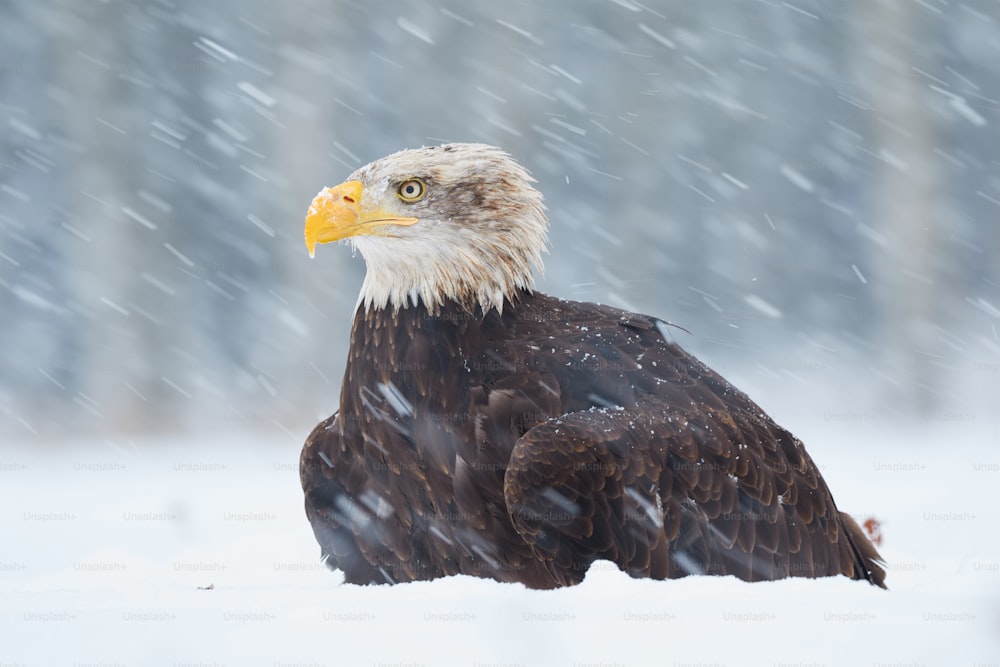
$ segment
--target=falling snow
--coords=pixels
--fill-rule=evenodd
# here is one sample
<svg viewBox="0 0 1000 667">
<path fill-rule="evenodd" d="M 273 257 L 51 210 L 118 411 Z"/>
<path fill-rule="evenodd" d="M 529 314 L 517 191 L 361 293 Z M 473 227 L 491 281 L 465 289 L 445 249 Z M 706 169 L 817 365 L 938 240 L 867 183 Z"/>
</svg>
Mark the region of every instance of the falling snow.
<svg viewBox="0 0 1000 667">
<path fill-rule="evenodd" d="M 1000 21 L 991 3 L 869 2 L 847 10 L 813 0 L 748 3 L 655 3 L 619 0 L 590 3 L 409 2 L 397 13 L 375 3 L 315 3 L 305 12 L 277 3 L 5 3 L 0 19 L 0 344 L 0 441 L 34 447 L 37 454 L 0 457 L 0 494 L 7 494 L 6 551 L 0 555 L 0 626 L 15 626 L 14 664 L 67 663 L 69 650 L 80 664 L 146 664 L 148 644 L 165 664 L 250 664 L 275 645 L 310 647 L 317 636 L 344 652 L 319 661 L 457 664 L 488 626 L 527 636 L 534 655 L 494 641 L 482 664 L 650 663 L 642 636 L 692 637 L 670 661 L 747 663 L 702 630 L 720 619 L 719 599 L 793 623 L 792 652 L 756 662 L 839 663 L 853 643 L 822 649 L 798 639 L 819 628 L 878 628 L 878 643 L 856 645 L 866 663 L 996 662 L 988 596 L 997 594 L 989 501 L 967 523 L 922 519 L 923 512 L 962 512 L 961 496 L 932 508 L 920 476 L 870 474 L 875 463 L 916 457 L 971 493 L 994 486 L 995 451 L 983 439 L 1000 409 L 1000 225 L 1000 78 Z M 639 582 L 603 570 L 579 589 L 544 597 L 486 582 L 458 580 L 394 591 L 344 589 L 319 568 L 297 486 L 296 453 L 313 426 L 335 410 L 364 263 L 344 248 L 323 247 L 309 263 L 301 233 L 312 194 L 340 182 L 365 162 L 398 149 L 452 140 L 497 143 L 530 169 L 545 197 L 552 229 L 539 289 L 568 299 L 599 302 L 652 316 L 665 341 L 693 352 L 729 379 L 806 440 L 849 512 L 878 515 L 888 532 L 891 595 L 878 597 L 843 582 L 788 582 L 754 588 L 727 581 Z M 215 435 L 248 428 L 286 456 L 272 472 L 250 469 L 268 458 L 226 452 L 228 469 L 203 487 L 170 473 L 171 458 L 222 457 Z M 389 373 L 361 399 L 376 417 L 397 425 L 413 408 Z M 584 654 L 575 638 L 609 625 L 631 654 Z M 169 634 L 195 640 L 163 644 L 158 622 L 104 624 L 121 612 L 175 615 Z M 466 632 L 419 618 L 425 604 L 477 617 Z M 111 519 L 124 510 L 176 513 L 174 522 L 118 526 Z M 70 469 L 117 456 L 137 475 L 104 477 Z M 831 625 L 815 600 L 828 599 L 831 614 L 871 612 L 876 624 Z M 280 514 L 273 523 L 237 525 L 215 519 L 235 510 Z M 275 615 L 254 633 L 224 616 L 259 612 Z M 376 497 L 341 509 L 357 518 L 389 511 Z M 773 633 L 736 622 L 726 628 L 749 645 Z M 576 613 L 572 623 L 521 622 L 520 614 Z M 30 522 L 23 515 L 77 511 L 73 522 Z M 217 654 L 187 649 L 243 630 L 247 643 L 213 641 Z M 628 613 L 675 614 L 669 623 L 628 622 Z M 219 574 L 171 568 L 176 563 L 225 564 Z M 929 457 L 943 443 L 964 448 L 944 464 Z M 307 663 L 317 655 L 304 651 L 266 663 Z M 87 573 L 93 563 L 122 563 L 122 572 Z M 302 566 L 297 574 L 269 570 L 272 561 Z M 596 393 L 591 403 L 605 410 L 623 407 Z M 946 627 L 957 640 L 936 645 Z"/>
</svg>

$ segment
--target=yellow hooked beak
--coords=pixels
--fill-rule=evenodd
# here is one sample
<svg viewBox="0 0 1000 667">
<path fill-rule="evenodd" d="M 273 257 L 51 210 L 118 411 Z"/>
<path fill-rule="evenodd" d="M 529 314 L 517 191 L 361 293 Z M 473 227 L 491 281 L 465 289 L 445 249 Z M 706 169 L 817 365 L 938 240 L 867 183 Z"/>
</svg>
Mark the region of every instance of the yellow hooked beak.
<svg viewBox="0 0 1000 667">
<path fill-rule="evenodd" d="M 315 246 L 319 243 L 327 243 L 361 235 L 380 235 L 383 225 L 398 225 L 407 226 L 417 223 L 419 218 L 400 216 L 380 208 L 366 212 L 362 211 L 361 203 L 364 192 L 363 183 L 354 179 L 331 188 L 324 188 L 313 200 L 305 220 L 305 242 L 311 258 L 315 256 Z"/>
</svg>

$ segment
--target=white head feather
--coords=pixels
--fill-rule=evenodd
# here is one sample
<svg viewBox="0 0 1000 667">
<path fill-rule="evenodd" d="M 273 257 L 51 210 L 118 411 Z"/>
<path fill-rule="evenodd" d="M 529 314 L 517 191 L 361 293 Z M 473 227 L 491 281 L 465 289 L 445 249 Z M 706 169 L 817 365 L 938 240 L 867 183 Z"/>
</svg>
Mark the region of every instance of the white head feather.
<svg viewBox="0 0 1000 667">
<path fill-rule="evenodd" d="M 543 270 L 541 256 L 546 249 L 548 223 L 541 193 L 531 185 L 535 180 L 506 153 L 495 147 L 482 144 L 449 144 L 397 152 L 358 169 L 348 180 L 359 180 L 364 187 L 362 210 L 382 209 L 419 219 L 417 224 L 385 228 L 384 235 L 358 235 L 348 239 L 363 255 L 368 269 L 359 298 L 358 307 L 399 309 L 421 301 L 434 313 L 447 301 L 454 301 L 471 310 L 477 305 L 485 311 L 502 310 L 505 298 L 514 298 L 518 290 L 534 288 L 533 267 Z M 396 195 L 399 184 L 416 177 L 427 185 L 425 197 L 410 203 Z"/>
</svg>

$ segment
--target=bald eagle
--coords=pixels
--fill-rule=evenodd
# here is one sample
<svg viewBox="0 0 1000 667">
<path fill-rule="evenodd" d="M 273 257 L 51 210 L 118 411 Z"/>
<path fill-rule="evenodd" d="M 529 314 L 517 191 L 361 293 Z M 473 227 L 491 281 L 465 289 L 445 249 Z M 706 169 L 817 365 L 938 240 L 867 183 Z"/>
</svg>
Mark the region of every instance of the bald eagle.
<svg viewBox="0 0 1000 667">
<path fill-rule="evenodd" d="M 305 241 L 311 256 L 317 243 L 346 240 L 361 252 L 368 267 L 354 317 L 339 409 L 309 434 L 299 461 L 306 512 L 326 563 L 354 584 L 395 583 L 466 574 L 543 589 L 578 584 L 594 561 L 607 559 L 632 576 L 665 579 L 697 574 L 732 575 L 748 581 L 843 575 L 885 587 L 881 558 L 852 518 L 839 511 L 819 471 L 799 440 L 774 422 L 744 394 L 670 340 L 660 319 L 604 306 L 558 299 L 533 290 L 533 268 L 540 268 L 548 223 L 542 198 L 528 172 L 500 149 L 482 144 L 449 144 L 399 152 L 360 168 L 344 183 L 317 194 L 305 221 Z"/>
</svg>

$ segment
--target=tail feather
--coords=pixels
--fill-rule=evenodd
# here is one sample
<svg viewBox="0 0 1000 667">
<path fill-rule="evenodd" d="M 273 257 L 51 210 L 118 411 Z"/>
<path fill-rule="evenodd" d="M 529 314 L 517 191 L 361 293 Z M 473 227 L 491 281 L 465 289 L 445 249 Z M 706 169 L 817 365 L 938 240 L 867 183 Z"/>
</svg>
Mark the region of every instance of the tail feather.
<svg viewBox="0 0 1000 667">
<path fill-rule="evenodd" d="M 855 567 L 854 578 L 866 580 L 880 588 L 887 589 L 885 582 L 886 573 L 885 568 L 886 563 L 864 532 L 851 516 L 841 511 L 842 524 L 845 529 L 849 544 L 855 559 Z"/>
</svg>

